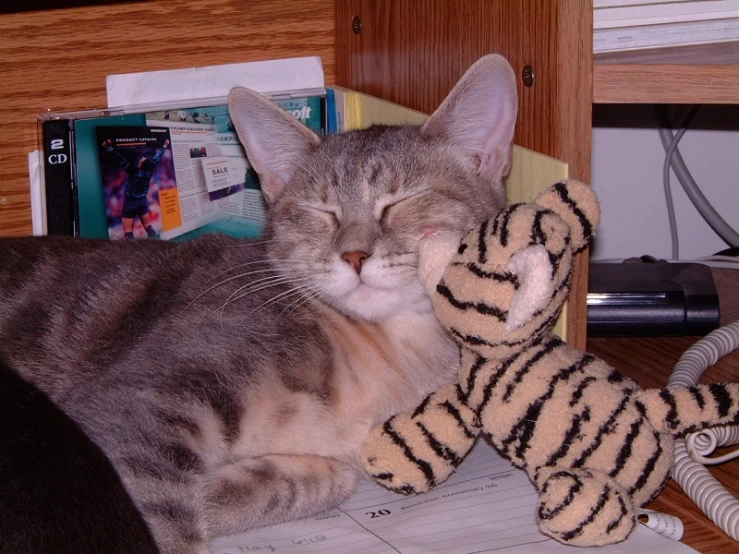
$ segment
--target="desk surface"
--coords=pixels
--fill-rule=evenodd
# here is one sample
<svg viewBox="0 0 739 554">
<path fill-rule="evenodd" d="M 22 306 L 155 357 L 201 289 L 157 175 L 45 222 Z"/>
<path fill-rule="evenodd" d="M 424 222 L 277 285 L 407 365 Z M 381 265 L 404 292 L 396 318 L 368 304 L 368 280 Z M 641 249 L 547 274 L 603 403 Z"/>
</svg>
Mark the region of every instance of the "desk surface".
<svg viewBox="0 0 739 554">
<path fill-rule="evenodd" d="M 614 366 L 622 373 L 634 379 L 643 387 L 663 387 L 667 382 L 672 368 L 684 351 L 699 339 L 694 337 L 659 338 L 589 338 L 588 350 Z M 704 554 L 734 554 L 739 551 L 739 544 L 714 525 L 682 491 L 675 482 L 671 481 L 667 488 L 648 508 L 680 517 L 686 527 L 683 542 Z M 739 351 L 735 351 L 707 370 L 701 382 L 739 381 Z M 712 473 L 733 494 L 739 497 L 739 459 L 710 469 Z"/>
</svg>

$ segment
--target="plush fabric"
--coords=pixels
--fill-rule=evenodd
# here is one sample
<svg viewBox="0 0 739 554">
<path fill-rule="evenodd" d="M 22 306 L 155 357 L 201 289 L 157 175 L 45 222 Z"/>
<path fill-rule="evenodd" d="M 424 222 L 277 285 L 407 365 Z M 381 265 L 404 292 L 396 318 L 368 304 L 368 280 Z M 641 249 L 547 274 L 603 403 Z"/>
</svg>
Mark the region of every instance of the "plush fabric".
<svg viewBox="0 0 739 554">
<path fill-rule="evenodd" d="M 419 270 L 440 321 L 448 328 L 460 346 L 461 365 L 458 382 L 429 395 L 414 411 L 398 414 L 373 430 L 362 451 L 366 469 L 385 487 L 404 493 L 424 492 L 445 480 L 461 462 L 482 432 L 501 453 L 526 472 L 540 495 L 535 515 L 542 532 L 563 543 L 581 546 L 612 544 L 626 539 L 636 523 L 635 510 L 652 500 L 667 483 L 673 461 L 673 436 L 706 425 L 739 421 L 739 390 L 735 384 L 644 391 L 597 357 L 572 348 L 551 332 L 569 291 L 574 255 L 589 243 L 600 216 L 598 201 L 590 187 L 571 180 L 543 190 L 534 202 L 513 205 L 465 236 L 450 254 L 449 237 L 431 237 L 422 252 Z"/>
</svg>

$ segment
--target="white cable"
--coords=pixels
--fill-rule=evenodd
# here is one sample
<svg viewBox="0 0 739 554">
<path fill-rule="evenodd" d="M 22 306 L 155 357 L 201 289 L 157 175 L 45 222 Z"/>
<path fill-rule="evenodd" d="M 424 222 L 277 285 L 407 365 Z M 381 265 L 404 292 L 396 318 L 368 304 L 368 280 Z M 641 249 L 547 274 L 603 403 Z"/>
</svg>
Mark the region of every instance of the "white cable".
<svg viewBox="0 0 739 554">
<path fill-rule="evenodd" d="M 677 148 L 690 123 L 700 107 L 696 105 L 691 108 L 677 133 L 673 136 L 671 131 L 660 125 L 660 136 L 662 137 L 662 131 L 666 129 L 669 134 L 669 142 L 666 142 L 666 137 L 662 139 L 663 143 L 666 152 L 663 167 L 663 184 L 668 215 L 672 246 L 672 259 L 679 259 L 679 241 L 676 217 L 670 182 L 670 169 L 673 162 L 674 155 L 679 152 Z"/>
<path fill-rule="evenodd" d="M 739 450 L 721 456 L 709 457 L 716 449 L 717 447 L 731 445 L 739 443 L 739 426 L 735 425 L 725 425 L 691 433 L 685 439 L 686 445 L 688 452 L 692 459 L 704 465 L 717 465 L 735 459 L 739 456 Z"/>
<path fill-rule="evenodd" d="M 688 447 L 685 439 L 676 439 L 675 444 L 675 461 L 672 472 L 672 476 L 685 492 L 714 523 L 735 540 L 739 540 L 739 502 L 714 478 L 706 467 L 692 459 L 688 451 Z M 695 385 L 699 380 L 706 369 L 717 362 L 719 358 L 739 348 L 739 320 L 714 331 L 702 339 L 683 354 L 676 365 L 668 382 L 668 387 L 682 386 L 686 387 Z M 731 430 L 723 437 L 716 436 L 708 440 L 720 445 L 722 440 L 734 440 L 736 431 Z"/>
<path fill-rule="evenodd" d="M 663 106 L 660 110 L 661 121 L 658 130 L 663 146 L 667 152 L 665 165 L 663 169 L 663 181 L 665 177 L 664 171 L 667 170 L 667 178 L 669 179 L 669 172 L 667 164 L 669 158 L 669 164 L 689 198 L 703 218 L 726 243 L 732 246 L 739 246 L 739 234 L 718 213 L 703 194 L 688 169 L 677 147 L 676 139 L 677 135 L 673 136 L 673 132 L 662 123 L 666 118 Z M 688 115 L 680 131 L 684 132 L 684 130 L 697 109 L 696 105 Z M 669 180 L 665 180 L 666 194 L 670 195 L 668 201 L 668 215 L 671 208 L 671 193 L 667 192 L 669 188 Z M 673 254 L 675 251 L 677 242 L 673 244 Z M 676 231 L 672 239 L 676 238 Z M 672 146 L 672 151 L 668 151 Z"/>
</svg>

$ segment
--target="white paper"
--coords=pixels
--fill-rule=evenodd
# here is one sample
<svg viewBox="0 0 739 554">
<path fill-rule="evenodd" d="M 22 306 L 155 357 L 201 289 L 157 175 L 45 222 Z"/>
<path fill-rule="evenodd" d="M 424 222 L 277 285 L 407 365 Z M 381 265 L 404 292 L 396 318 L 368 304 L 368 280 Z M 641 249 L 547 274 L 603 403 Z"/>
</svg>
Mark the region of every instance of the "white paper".
<svg viewBox="0 0 739 554">
<path fill-rule="evenodd" d="M 243 157 L 212 156 L 200 159 L 203 174 L 205 178 L 206 187 L 208 192 L 213 192 L 236 185 L 244 184 L 244 177 L 249 167 L 247 160 Z"/>
<path fill-rule="evenodd" d="M 677 517 L 649 510 L 640 510 L 638 513 L 639 521 L 648 528 L 657 533 L 669 539 L 678 540 L 682 538 L 684 531 L 684 526 L 681 520 Z"/>
<path fill-rule="evenodd" d="M 390 492 L 372 483 L 364 484 L 356 495 L 338 509 L 317 517 L 217 539 L 211 543 L 212 554 L 239 554 L 254 552 L 344 554 L 348 552 L 355 554 L 463 554 L 482 552 L 529 554 L 534 551 L 538 554 L 582 553 L 588 549 L 566 546 L 547 538 L 539 532 L 535 520 L 536 492 L 525 474 L 500 457 L 487 443 L 479 443 L 451 479 L 426 494 L 408 497 Z M 599 554 L 675 554 L 696 552 L 687 545 L 662 537 L 640 524 L 630 537 L 622 543 L 596 549 Z"/>
<path fill-rule="evenodd" d="M 45 189 L 42 171 L 42 150 L 34 150 L 28 154 L 31 211 L 32 219 L 32 232 L 34 236 L 45 235 L 47 231 L 47 225 Z"/>
<path fill-rule="evenodd" d="M 182 69 L 111 75 L 106 78 L 108 107 L 113 107 L 225 97 L 233 86 L 245 86 L 261 93 L 319 89 L 325 86 L 323 70 L 320 57 L 314 56 L 254 62 L 210 66 Z"/>
<path fill-rule="evenodd" d="M 161 119 L 162 114 L 156 112 L 147 114 L 146 125 L 169 128 L 177 186 L 178 207 L 183 221 L 177 227 L 162 231 L 160 236 L 168 240 L 215 222 L 235 216 L 254 220 L 253 224 L 262 225 L 265 215 L 261 193 L 257 191 L 245 190 L 246 172 L 249 164 L 234 132 L 219 130 L 218 125 L 211 122 L 195 123 L 183 120 L 173 114 L 171 119 Z M 183 114 L 183 119 L 191 117 L 191 113 Z M 219 170 L 227 173 L 212 173 Z"/>
</svg>

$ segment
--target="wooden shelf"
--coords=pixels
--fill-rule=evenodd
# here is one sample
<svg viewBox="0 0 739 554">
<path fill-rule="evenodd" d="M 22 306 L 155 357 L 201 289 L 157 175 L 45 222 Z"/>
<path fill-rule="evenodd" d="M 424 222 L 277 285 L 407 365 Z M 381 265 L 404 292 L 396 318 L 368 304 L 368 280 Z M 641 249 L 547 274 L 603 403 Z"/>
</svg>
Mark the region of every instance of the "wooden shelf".
<svg viewBox="0 0 739 554">
<path fill-rule="evenodd" d="M 593 82 L 593 103 L 691 104 L 696 103 L 719 104 L 735 104 L 739 102 L 739 42 L 640 51 L 600 54 L 594 55 Z"/>
</svg>

